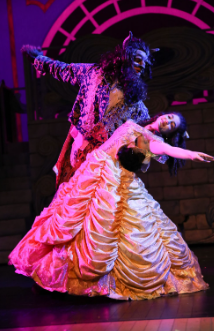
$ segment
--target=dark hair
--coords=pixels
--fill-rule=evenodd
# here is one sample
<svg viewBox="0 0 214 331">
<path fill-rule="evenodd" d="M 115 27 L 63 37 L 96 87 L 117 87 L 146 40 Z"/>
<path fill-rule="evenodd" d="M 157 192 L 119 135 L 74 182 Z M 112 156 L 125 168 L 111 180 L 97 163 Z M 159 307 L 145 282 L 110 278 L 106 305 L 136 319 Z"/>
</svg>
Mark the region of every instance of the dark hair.
<svg viewBox="0 0 214 331">
<path fill-rule="evenodd" d="M 183 136 L 185 132 L 187 129 L 187 124 L 185 119 L 180 112 L 169 111 L 165 112 L 159 113 L 147 120 L 140 122 L 138 122 L 138 124 L 144 127 L 147 125 L 152 123 L 157 120 L 157 118 L 165 114 L 170 114 L 172 113 L 180 117 L 180 124 L 176 131 L 172 132 L 170 135 L 166 136 L 158 132 L 155 132 L 156 135 L 163 137 L 164 141 L 170 145 L 174 147 L 186 148 L 186 144 L 185 139 Z M 169 156 L 169 157 L 166 163 L 167 163 L 169 171 L 171 175 L 175 175 L 177 174 L 177 170 L 185 165 L 185 160 L 179 159 L 174 158 Z"/>
<path fill-rule="evenodd" d="M 118 156 L 118 158 L 122 166 L 129 171 L 133 172 L 137 172 L 141 168 L 143 160 L 145 159 L 145 155 L 143 153 L 134 151 L 133 148 L 129 148 L 126 146 L 122 146 L 119 150 L 117 154 Z"/>
<path fill-rule="evenodd" d="M 133 37 L 129 42 L 127 47 L 123 48 L 122 46 L 118 45 L 113 52 L 108 52 L 102 55 L 100 59 L 99 65 L 102 69 L 104 74 L 107 81 L 111 84 L 117 81 L 123 90 L 125 102 L 128 104 L 136 103 L 140 100 L 145 100 L 147 96 L 147 84 L 143 81 L 147 77 L 151 78 L 151 68 L 153 59 L 147 44 L 141 40 Z M 146 61 L 146 65 L 140 76 L 138 76 L 133 67 L 133 62 L 137 49 L 142 50 L 148 54 L 148 64 Z"/>
</svg>

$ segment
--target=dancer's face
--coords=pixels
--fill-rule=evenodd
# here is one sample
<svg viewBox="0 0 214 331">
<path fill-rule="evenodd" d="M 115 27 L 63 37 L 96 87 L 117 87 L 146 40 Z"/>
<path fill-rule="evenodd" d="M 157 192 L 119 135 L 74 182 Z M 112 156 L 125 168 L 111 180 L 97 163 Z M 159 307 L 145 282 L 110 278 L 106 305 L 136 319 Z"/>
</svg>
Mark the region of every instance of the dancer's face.
<svg viewBox="0 0 214 331">
<path fill-rule="evenodd" d="M 147 56 L 145 52 L 141 50 L 137 50 L 135 55 L 134 58 L 133 66 L 137 74 L 140 75 L 143 69 L 145 68 Z"/>
<path fill-rule="evenodd" d="M 179 116 L 175 114 L 171 113 L 172 114 L 165 114 L 157 118 L 159 119 L 156 120 L 159 130 L 159 132 L 167 136 L 168 135 L 171 133 L 176 131 L 180 125 L 181 123 Z"/>
</svg>

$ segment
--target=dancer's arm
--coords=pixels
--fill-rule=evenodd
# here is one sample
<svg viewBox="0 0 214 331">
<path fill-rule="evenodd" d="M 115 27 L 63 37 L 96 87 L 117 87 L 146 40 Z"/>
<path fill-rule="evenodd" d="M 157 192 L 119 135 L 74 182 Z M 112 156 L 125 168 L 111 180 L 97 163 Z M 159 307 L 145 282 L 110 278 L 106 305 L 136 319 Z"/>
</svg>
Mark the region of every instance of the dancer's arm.
<svg viewBox="0 0 214 331">
<path fill-rule="evenodd" d="M 47 73 L 51 74 L 55 78 L 60 81 L 67 82 L 73 85 L 77 84 L 80 85 L 82 80 L 84 76 L 87 72 L 94 64 L 80 63 L 72 63 L 68 64 L 60 61 L 56 61 L 49 58 L 50 57 L 43 56 L 43 53 L 39 47 L 29 46 L 31 45 L 26 45 L 22 47 L 21 52 L 26 55 L 30 62 L 34 65 L 35 69 L 44 75 Z"/>
<path fill-rule="evenodd" d="M 187 159 L 198 162 L 209 162 L 214 161 L 214 157 L 204 153 L 189 150 L 171 146 L 169 144 L 161 142 L 155 141 L 150 141 L 149 145 L 150 149 L 150 150 L 153 154 L 162 155 L 166 155 L 179 159 Z"/>
</svg>

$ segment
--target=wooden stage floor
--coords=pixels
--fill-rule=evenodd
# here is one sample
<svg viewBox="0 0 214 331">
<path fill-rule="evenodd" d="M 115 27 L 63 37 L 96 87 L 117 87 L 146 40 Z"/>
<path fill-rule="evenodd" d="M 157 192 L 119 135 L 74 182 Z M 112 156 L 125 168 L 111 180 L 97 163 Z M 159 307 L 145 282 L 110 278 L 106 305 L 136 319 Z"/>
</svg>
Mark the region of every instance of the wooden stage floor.
<svg viewBox="0 0 214 331">
<path fill-rule="evenodd" d="M 54 292 L 52 293 L 45 291 L 33 293 L 32 288 L 34 282 L 30 279 L 21 275 L 15 274 L 13 266 L 0 266 L 0 329 L 14 330 L 19 331 L 41 331 L 45 330 L 50 331 L 66 331 L 70 330 L 74 331 L 107 330 L 125 330 L 129 331 L 142 330 L 150 331 L 193 330 L 214 330 L 214 245 L 199 245 L 190 247 L 198 257 L 201 266 L 205 281 L 210 284 L 210 290 L 176 296 L 164 297 L 153 300 L 133 301 L 118 301 L 102 297 L 96 297 L 92 298 L 71 296 L 64 294 Z"/>
</svg>

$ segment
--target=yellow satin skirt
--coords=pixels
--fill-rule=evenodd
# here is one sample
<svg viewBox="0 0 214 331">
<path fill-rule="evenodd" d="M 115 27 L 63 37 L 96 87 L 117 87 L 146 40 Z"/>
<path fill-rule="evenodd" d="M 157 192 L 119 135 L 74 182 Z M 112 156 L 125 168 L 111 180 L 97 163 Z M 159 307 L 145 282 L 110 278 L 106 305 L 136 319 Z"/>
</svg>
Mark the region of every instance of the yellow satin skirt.
<svg viewBox="0 0 214 331">
<path fill-rule="evenodd" d="M 12 252 L 9 257 L 9 263 L 15 266 L 16 272 L 33 278 L 42 287 L 50 291 L 68 292 L 69 294 L 94 296 L 103 295 L 117 299 L 132 300 L 151 299 L 172 293 L 189 293 L 207 289 L 208 285 L 204 282 L 197 259 L 190 250 L 178 231 L 174 223 L 163 213 L 158 202 L 154 200 L 145 188 L 143 182 L 132 173 L 122 168 L 106 153 L 98 149 L 89 154 L 86 160 L 76 172 L 69 182 L 61 184 L 56 196 L 49 207 L 44 209 L 36 219 L 31 229 Z"/>
</svg>

